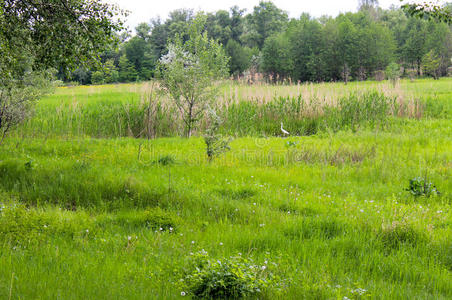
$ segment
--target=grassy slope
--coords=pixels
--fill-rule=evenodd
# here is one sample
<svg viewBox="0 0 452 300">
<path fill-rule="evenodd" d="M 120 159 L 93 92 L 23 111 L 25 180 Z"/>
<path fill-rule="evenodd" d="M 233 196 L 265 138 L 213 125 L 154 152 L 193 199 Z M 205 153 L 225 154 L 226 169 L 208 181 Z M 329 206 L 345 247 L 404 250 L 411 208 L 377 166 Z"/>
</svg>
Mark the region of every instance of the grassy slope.
<svg viewBox="0 0 452 300">
<path fill-rule="evenodd" d="M 356 288 L 366 289 L 365 296 L 388 299 L 403 298 L 447 299 L 452 297 L 452 209 L 452 132 L 449 113 L 435 117 L 418 120 L 394 120 L 390 131 L 361 130 L 356 133 L 342 131 L 333 135 L 322 133 L 310 137 L 272 138 L 237 138 L 231 145 L 232 151 L 210 164 L 205 161 L 203 139 L 166 138 L 148 141 L 125 138 L 115 139 L 38 135 L 34 137 L 12 137 L 0 150 L 0 186 L 3 205 L 0 223 L 0 298 L 26 299 L 35 298 L 93 299 L 98 298 L 180 298 L 180 267 L 185 265 L 189 254 L 205 248 L 214 259 L 240 254 L 262 261 L 278 264 L 272 270 L 287 282 L 282 294 L 272 288 L 265 292 L 268 298 L 359 298 Z M 452 92 L 449 80 L 441 82 L 425 81 L 407 87 L 424 97 L 437 93 L 427 101 L 440 101 L 446 108 Z M 405 191 L 411 178 L 425 175 L 436 184 L 442 196 L 415 198 Z M 64 94 L 67 102 L 70 93 L 60 91 L 40 105 L 48 105 Z M 157 162 L 166 155 L 174 157 L 174 164 L 165 165 Z M 19 203 L 29 205 L 30 209 L 12 208 Z M 288 141 L 298 142 L 297 147 L 284 147 Z M 79 96 L 84 87 L 73 89 Z M 99 99 L 110 98 L 99 92 Z"/>
</svg>

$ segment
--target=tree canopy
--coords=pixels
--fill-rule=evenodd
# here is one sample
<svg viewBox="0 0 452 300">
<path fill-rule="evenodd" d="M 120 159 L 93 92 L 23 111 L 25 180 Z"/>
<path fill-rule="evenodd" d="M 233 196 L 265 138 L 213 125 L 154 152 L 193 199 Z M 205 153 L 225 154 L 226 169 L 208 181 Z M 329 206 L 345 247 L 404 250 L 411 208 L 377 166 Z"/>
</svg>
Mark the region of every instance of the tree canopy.
<svg viewBox="0 0 452 300">
<path fill-rule="evenodd" d="M 270 1 L 262 1 L 248 12 L 236 6 L 206 14 L 204 28 L 209 38 L 213 39 L 223 46 L 229 57 L 229 73 L 237 77 L 241 75 L 247 76 L 255 72 L 260 72 L 275 80 L 310 81 L 364 80 L 383 73 L 391 62 L 401 65 L 402 76 L 409 74 L 427 74 L 423 65 L 424 57 L 431 49 L 440 60 L 437 76 L 444 76 L 451 65 L 452 49 L 452 31 L 446 22 L 437 22 L 443 18 L 433 18 L 433 12 L 423 4 L 417 4 L 414 9 L 431 12 L 430 16 L 412 13 L 405 8 L 381 9 L 376 0 L 355 0 L 359 9 L 356 13 L 344 13 L 334 17 L 324 16 L 316 19 L 304 13 L 298 18 L 289 19 L 288 14 Z M 116 80 L 125 81 L 147 80 L 154 76 L 158 60 L 168 52 L 167 43 L 177 35 L 185 42 L 189 37 L 188 30 L 195 17 L 194 11 L 190 9 L 179 9 L 170 13 L 166 20 L 155 19 L 148 23 L 139 24 L 136 29 L 136 35 L 126 37 L 115 52 L 110 49 L 100 54 L 104 69 L 108 60 L 114 63 L 107 68 L 114 68 L 120 75 Z M 85 83 L 93 72 L 98 71 L 105 73 L 97 66 L 85 73 L 77 71 L 69 79 Z M 444 14 L 452 5 L 437 8 Z"/>
<path fill-rule="evenodd" d="M 115 32 L 122 28 L 122 21 L 114 17 L 122 13 L 118 8 L 104 3 L 99 0 L 0 0 L 0 66 L 3 72 L 2 76 L 8 75 L 15 76 L 13 72 L 25 59 L 34 70 L 45 69 L 50 67 L 66 69 L 81 65 L 95 58 L 115 40 Z"/>
<path fill-rule="evenodd" d="M 187 38 L 185 43 L 181 35 L 176 35 L 171 41 L 168 46 L 168 53 L 161 58 L 159 62 L 159 73 L 161 80 L 161 87 L 174 101 L 181 113 L 185 126 L 187 137 L 190 137 L 194 126 L 205 111 L 208 105 L 213 102 L 218 91 L 215 86 L 215 81 L 226 76 L 227 70 L 228 59 L 222 46 L 214 40 L 209 38 L 205 29 L 206 15 L 199 14 L 190 24 L 187 31 Z"/>
<path fill-rule="evenodd" d="M 100 54 L 109 49 L 117 37 L 116 32 L 122 28 L 122 21 L 116 17 L 122 13 L 118 8 L 105 4 L 98 0 L 0 0 L 0 134 L 2 140 L 10 129 L 26 119 L 30 113 L 33 102 L 50 89 L 50 74 L 49 69 L 55 69 L 63 73 L 77 68 L 80 79 L 85 81 L 82 66 L 96 60 Z M 116 73 L 111 69 L 107 76 L 114 77 Z"/>
</svg>

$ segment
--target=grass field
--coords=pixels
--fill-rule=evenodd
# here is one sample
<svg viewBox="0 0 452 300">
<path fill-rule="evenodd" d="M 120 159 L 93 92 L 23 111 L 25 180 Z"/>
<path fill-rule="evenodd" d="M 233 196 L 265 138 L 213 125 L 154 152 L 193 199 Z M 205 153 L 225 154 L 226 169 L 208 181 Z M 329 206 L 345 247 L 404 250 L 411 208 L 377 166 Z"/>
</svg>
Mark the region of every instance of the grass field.
<svg viewBox="0 0 452 300">
<path fill-rule="evenodd" d="M 230 151 L 211 162 L 207 161 L 202 133 L 205 123 L 201 121 L 198 136 L 188 139 L 180 137 L 183 129 L 169 100 L 163 98 L 156 104 L 152 122 L 152 139 L 147 139 L 143 133 L 149 121 L 144 114 L 149 88 L 147 84 L 60 88 L 37 104 L 35 117 L 11 134 L 0 148 L 0 299 L 164 299 L 189 298 L 209 290 L 212 297 L 221 297 L 222 285 L 244 293 L 245 298 L 274 299 L 452 299 L 452 83 L 450 79 L 403 81 L 395 89 L 386 83 L 367 82 L 345 85 L 338 83 L 295 86 L 247 86 L 227 83 L 222 88 L 219 110 L 225 121 L 222 133 L 234 136 Z M 284 121 L 284 127 L 293 134 L 286 138 L 279 136 L 280 121 Z M 379 107 L 375 101 L 372 91 L 384 98 Z M 419 178 L 420 186 L 410 188 L 410 180 Z"/>
</svg>

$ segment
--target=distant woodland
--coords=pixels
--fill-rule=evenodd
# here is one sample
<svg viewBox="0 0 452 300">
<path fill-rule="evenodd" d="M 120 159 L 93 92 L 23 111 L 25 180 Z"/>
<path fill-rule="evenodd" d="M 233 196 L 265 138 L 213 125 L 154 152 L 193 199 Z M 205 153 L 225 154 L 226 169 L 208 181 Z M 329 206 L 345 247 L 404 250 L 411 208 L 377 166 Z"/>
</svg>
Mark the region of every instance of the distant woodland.
<svg viewBox="0 0 452 300">
<path fill-rule="evenodd" d="M 398 64 L 403 77 L 431 76 L 436 78 L 450 74 L 452 63 L 452 27 L 444 23 L 408 16 L 400 7 L 393 7 L 387 10 L 380 8 L 377 1 L 359 0 L 359 12 L 342 14 L 334 18 L 329 16 L 314 18 L 307 14 L 303 14 L 298 18 L 289 19 L 287 12 L 280 9 L 273 2 L 263 1 L 250 12 L 235 6 L 229 9 L 206 14 L 207 18 L 205 29 L 209 37 L 213 38 L 223 45 L 225 51 L 229 58 L 229 74 L 235 78 L 255 78 L 254 74 L 260 74 L 269 82 L 312 82 L 362 80 L 370 79 L 381 80 L 385 78 L 385 71 L 389 65 Z M 194 10 L 180 9 L 170 13 L 167 19 L 163 20 L 159 18 L 138 25 L 135 29 L 136 34 L 124 33 L 117 33 L 117 43 L 111 45 L 110 50 L 100 53 L 101 64 L 89 67 L 81 67 L 71 70 L 60 69 L 58 76 L 60 80 L 77 84 L 94 84 L 144 81 L 156 77 L 156 67 L 160 58 L 167 52 L 167 44 L 177 35 L 185 37 L 189 23 L 198 15 Z M 452 8 L 452 3 L 447 5 Z"/>
</svg>

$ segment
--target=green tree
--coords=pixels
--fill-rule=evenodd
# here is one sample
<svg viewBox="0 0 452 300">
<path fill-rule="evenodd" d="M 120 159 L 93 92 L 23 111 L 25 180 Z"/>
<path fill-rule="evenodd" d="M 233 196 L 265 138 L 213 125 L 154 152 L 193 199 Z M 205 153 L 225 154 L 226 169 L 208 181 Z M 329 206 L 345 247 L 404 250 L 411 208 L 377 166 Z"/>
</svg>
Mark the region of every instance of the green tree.
<svg viewBox="0 0 452 300">
<path fill-rule="evenodd" d="M 322 26 L 317 20 L 310 19 L 310 16 L 305 15 L 298 21 L 292 22 L 288 31 L 290 43 L 291 54 L 293 62 L 293 79 L 304 81 L 320 81 L 324 80 L 329 76 L 326 74 L 327 69 L 323 54 L 327 47 Z"/>
<path fill-rule="evenodd" d="M 242 47 L 237 41 L 230 39 L 226 46 L 226 54 L 230 57 L 229 66 L 230 73 L 234 75 L 239 75 L 249 68 L 250 65 L 251 53 L 250 49 Z"/>
<path fill-rule="evenodd" d="M 288 17 L 287 13 L 280 9 L 271 1 L 260 1 L 258 6 L 254 7 L 253 13 L 246 16 L 246 23 L 244 35 L 242 37 L 246 44 L 252 47 L 256 46 L 261 50 L 266 39 L 270 36 L 285 30 L 288 21 Z"/>
<path fill-rule="evenodd" d="M 50 72 L 45 71 L 50 68 L 54 68 L 66 73 L 70 70 L 96 60 L 99 52 L 107 49 L 116 38 L 115 32 L 122 28 L 122 21 L 114 20 L 121 11 L 98 0 L 20 0 L 0 0 L 0 130 L 3 137 L 13 127 L 21 122 L 28 116 L 34 102 L 47 90 Z"/>
<path fill-rule="evenodd" d="M 408 19 L 406 15 L 402 10 L 393 8 L 391 9 L 382 11 L 382 16 L 381 14 L 380 20 L 381 24 L 391 31 L 395 41 L 395 49 L 394 54 L 395 56 L 395 60 L 400 61 L 403 59 L 403 53 L 402 49 L 406 38 L 405 35 L 405 29 L 407 25 Z"/>
<path fill-rule="evenodd" d="M 206 25 L 206 29 L 208 33 L 209 37 L 218 40 L 224 47 L 231 38 L 232 34 L 231 25 L 231 21 L 229 17 L 229 12 L 225 10 L 219 10 L 214 14 L 210 13 L 207 18 Z"/>
<path fill-rule="evenodd" d="M 413 66 L 416 66 L 418 75 L 420 75 L 421 71 L 421 66 L 423 57 L 427 51 L 426 46 L 427 37 L 426 22 L 422 20 L 412 18 L 409 21 L 406 28 L 407 34 L 406 33 L 407 38 L 403 46 L 403 57 L 405 61 Z"/>
<path fill-rule="evenodd" d="M 388 65 L 385 71 L 386 77 L 390 80 L 394 87 L 396 87 L 395 86 L 401 75 L 400 66 L 396 63 L 393 62 Z"/>
<path fill-rule="evenodd" d="M 435 54 L 434 50 L 431 50 L 423 56 L 422 61 L 424 73 L 433 77 L 435 80 L 439 78 L 441 60 L 439 56 Z"/>
<path fill-rule="evenodd" d="M 187 39 L 187 34 L 189 23 L 193 20 L 194 14 L 192 9 L 177 9 L 169 13 L 169 16 L 165 22 L 158 18 L 152 20 L 150 25 L 151 29 L 151 33 L 149 37 L 150 46 L 151 46 L 152 55 L 157 61 L 163 55 L 167 52 L 167 45 L 169 40 L 173 39 L 176 35 L 180 35 L 184 41 Z"/>
<path fill-rule="evenodd" d="M 181 113 L 185 126 L 185 133 L 187 137 L 190 137 L 197 122 L 202 116 L 209 104 L 213 102 L 218 92 L 214 82 L 226 76 L 228 60 L 222 46 L 212 39 L 209 39 L 205 30 L 206 16 L 199 14 L 188 27 L 188 38 L 185 43 L 181 35 L 177 35 L 168 46 L 168 53 L 161 58 L 159 62 L 159 67 L 162 89 L 171 97 Z"/>
<path fill-rule="evenodd" d="M 79 67 L 81 68 L 78 68 L 71 73 L 71 80 L 74 81 L 75 81 L 81 84 L 89 84 L 91 80 L 91 72 L 87 69 L 83 67 Z"/>
<path fill-rule="evenodd" d="M 347 17 L 343 16 L 338 18 L 339 23 L 338 27 L 337 48 L 340 53 L 339 60 L 341 64 L 341 73 L 345 84 L 347 84 L 349 80 L 350 72 L 350 68 L 355 67 L 357 54 L 359 50 L 359 46 L 357 38 L 357 30 L 354 24 L 347 18 Z"/>
<path fill-rule="evenodd" d="M 150 53 L 150 48 L 144 39 L 143 39 L 138 36 L 134 36 L 134 37 L 124 44 L 124 49 L 125 53 L 129 62 L 132 63 L 140 79 L 150 79 L 151 70 L 149 69 L 153 67 L 152 57 Z"/>
<path fill-rule="evenodd" d="M 137 37 L 138 37 L 146 42 L 149 42 L 151 30 L 151 26 L 149 24 L 145 23 L 140 23 L 135 29 Z"/>
<path fill-rule="evenodd" d="M 288 38 L 283 34 L 280 34 L 269 37 L 266 41 L 262 50 L 262 67 L 263 71 L 269 75 L 274 82 L 288 78 L 293 71 L 293 63 L 292 58 L 290 52 L 290 42 Z"/>
<path fill-rule="evenodd" d="M 230 13 L 231 17 L 230 18 L 231 34 L 231 38 L 236 41 L 240 41 L 240 38 L 243 33 L 244 21 L 243 14 L 244 16 L 245 11 L 244 9 L 240 9 L 238 6 L 234 6 L 230 8 Z"/>
<path fill-rule="evenodd" d="M 126 55 L 122 55 L 120 58 L 119 63 L 119 80 L 122 82 L 130 82 L 135 81 L 138 75 L 133 64 L 128 60 Z"/>
<path fill-rule="evenodd" d="M 8 72 L 13 77 L 20 74 L 11 71 L 17 70 L 17 58 L 25 56 L 34 58 L 29 61 L 33 70 L 42 70 L 50 67 L 68 69 L 81 65 L 96 58 L 99 52 L 105 51 L 116 38 L 115 32 L 122 28 L 122 23 L 113 19 L 120 11 L 114 7 L 106 4 L 99 0 L 71 0 L 67 1 L 53 0 L 23 0 L 19 1 L 13 0 L 1 0 L 0 21 L 0 61 L 4 77 Z"/>
<path fill-rule="evenodd" d="M 159 58 L 165 53 L 167 44 L 168 36 L 168 31 L 167 27 L 163 24 L 159 18 L 151 20 L 151 34 L 149 38 L 152 51 L 154 57 Z"/>
<path fill-rule="evenodd" d="M 103 66 L 103 71 L 104 79 L 105 83 L 113 83 L 118 82 L 119 78 L 119 74 L 113 60 L 112 59 L 108 59 Z"/>
<path fill-rule="evenodd" d="M 439 76 L 445 75 L 447 72 L 447 68 L 451 65 L 452 51 L 452 32 L 449 26 L 444 23 L 434 22 L 429 22 L 427 29 L 428 35 L 427 34 L 426 47 L 427 51 L 433 50 L 440 60 L 439 73 L 438 71 Z"/>
<path fill-rule="evenodd" d="M 105 77 L 103 72 L 101 71 L 94 71 L 91 76 L 91 80 L 93 84 L 103 84 L 105 81 Z"/>
</svg>

